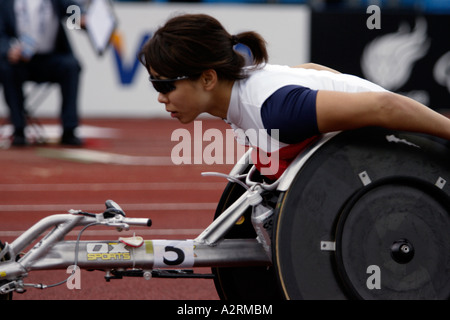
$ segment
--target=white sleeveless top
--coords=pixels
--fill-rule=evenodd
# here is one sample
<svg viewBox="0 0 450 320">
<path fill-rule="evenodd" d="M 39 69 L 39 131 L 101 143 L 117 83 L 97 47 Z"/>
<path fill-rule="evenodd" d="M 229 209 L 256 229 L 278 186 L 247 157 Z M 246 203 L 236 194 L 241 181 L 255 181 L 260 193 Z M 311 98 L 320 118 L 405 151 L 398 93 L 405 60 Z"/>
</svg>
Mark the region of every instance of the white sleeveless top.
<svg viewBox="0 0 450 320">
<path fill-rule="evenodd" d="M 276 151 L 288 145 L 277 140 L 275 134 L 268 135 L 262 122 L 261 113 L 261 108 L 263 104 L 274 92 L 283 87 L 289 85 L 299 85 L 314 90 L 326 90 L 346 92 L 384 91 L 386 90 L 377 85 L 361 78 L 346 74 L 338 74 L 331 72 L 300 68 L 293 68 L 286 66 L 270 65 L 266 65 L 262 68 L 248 71 L 249 77 L 235 82 L 233 86 L 226 121 L 233 129 L 239 143 L 248 145 L 259 148 L 268 153 Z"/>
</svg>

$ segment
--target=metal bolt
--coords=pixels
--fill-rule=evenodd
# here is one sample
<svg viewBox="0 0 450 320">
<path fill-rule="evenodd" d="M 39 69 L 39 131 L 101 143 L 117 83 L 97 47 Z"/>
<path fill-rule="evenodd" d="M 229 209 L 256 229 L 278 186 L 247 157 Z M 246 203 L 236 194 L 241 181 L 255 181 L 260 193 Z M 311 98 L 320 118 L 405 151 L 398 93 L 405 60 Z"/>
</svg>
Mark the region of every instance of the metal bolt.
<svg viewBox="0 0 450 320">
<path fill-rule="evenodd" d="M 143 274 L 143 278 L 146 280 L 150 280 L 152 278 L 152 274 L 151 271 L 144 271 Z"/>
</svg>

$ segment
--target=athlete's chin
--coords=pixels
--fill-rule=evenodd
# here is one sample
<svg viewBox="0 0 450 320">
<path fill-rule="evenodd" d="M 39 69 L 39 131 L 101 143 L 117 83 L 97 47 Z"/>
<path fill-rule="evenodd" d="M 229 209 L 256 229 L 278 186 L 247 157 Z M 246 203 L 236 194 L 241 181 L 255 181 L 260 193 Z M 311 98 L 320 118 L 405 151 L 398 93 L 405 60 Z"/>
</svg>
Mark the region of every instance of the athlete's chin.
<svg viewBox="0 0 450 320">
<path fill-rule="evenodd" d="M 188 124 L 194 121 L 196 119 L 194 118 L 189 117 L 185 117 L 179 116 L 181 117 L 177 117 L 178 121 L 183 124 Z"/>
</svg>

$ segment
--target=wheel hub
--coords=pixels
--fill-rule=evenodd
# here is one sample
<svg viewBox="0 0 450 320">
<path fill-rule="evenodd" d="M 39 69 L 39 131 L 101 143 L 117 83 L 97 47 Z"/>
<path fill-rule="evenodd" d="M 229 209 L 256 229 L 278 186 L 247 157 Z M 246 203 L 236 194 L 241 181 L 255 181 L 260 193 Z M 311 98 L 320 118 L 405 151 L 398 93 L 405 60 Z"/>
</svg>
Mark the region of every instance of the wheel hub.
<svg viewBox="0 0 450 320">
<path fill-rule="evenodd" d="M 414 248 L 410 242 L 406 239 L 399 239 L 392 244 L 391 249 L 391 255 L 394 260 L 398 263 L 403 264 L 410 262 L 413 259 L 414 255 Z"/>
</svg>

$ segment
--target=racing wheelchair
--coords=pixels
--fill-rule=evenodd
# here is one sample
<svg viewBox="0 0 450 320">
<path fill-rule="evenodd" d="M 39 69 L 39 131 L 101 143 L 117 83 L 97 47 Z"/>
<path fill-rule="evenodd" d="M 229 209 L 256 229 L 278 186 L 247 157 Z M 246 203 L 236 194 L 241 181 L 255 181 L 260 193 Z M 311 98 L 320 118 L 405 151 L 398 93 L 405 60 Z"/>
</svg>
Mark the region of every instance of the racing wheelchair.
<svg viewBox="0 0 450 320">
<path fill-rule="evenodd" d="M 153 277 L 213 277 L 220 299 L 334 299 L 449 299 L 450 292 L 450 187 L 447 182 L 450 177 L 450 151 L 443 141 L 427 136 L 378 128 L 366 128 L 324 135 L 301 151 L 278 179 L 270 181 L 261 175 L 250 159 L 250 149 L 228 174 L 212 173 L 204 174 L 224 176 L 229 181 L 218 204 L 212 223 L 193 240 L 145 240 L 136 236 L 112 240 L 82 241 L 83 230 L 94 225 L 109 226 L 121 230 L 136 226 L 151 226 L 151 220 L 127 217 L 121 207 L 111 200 L 106 201 L 106 210 L 100 214 L 74 210 L 42 219 L 11 243 L 2 244 L 0 255 L 0 298 L 11 299 L 13 292 L 22 292 L 31 287 L 43 289 L 50 286 L 24 283 L 28 273 L 37 270 L 66 269 L 70 266 L 92 270 L 103 270 L 107 280 L 130 276 Z M 68 241 L 63 238 L 76 227 L 82 227 L 76 240 Z M 212 274 L 198 275 L 188 268 L 212 267 Z M 20 252 L 31 246 L 24 255 Z"/>
</svg>

